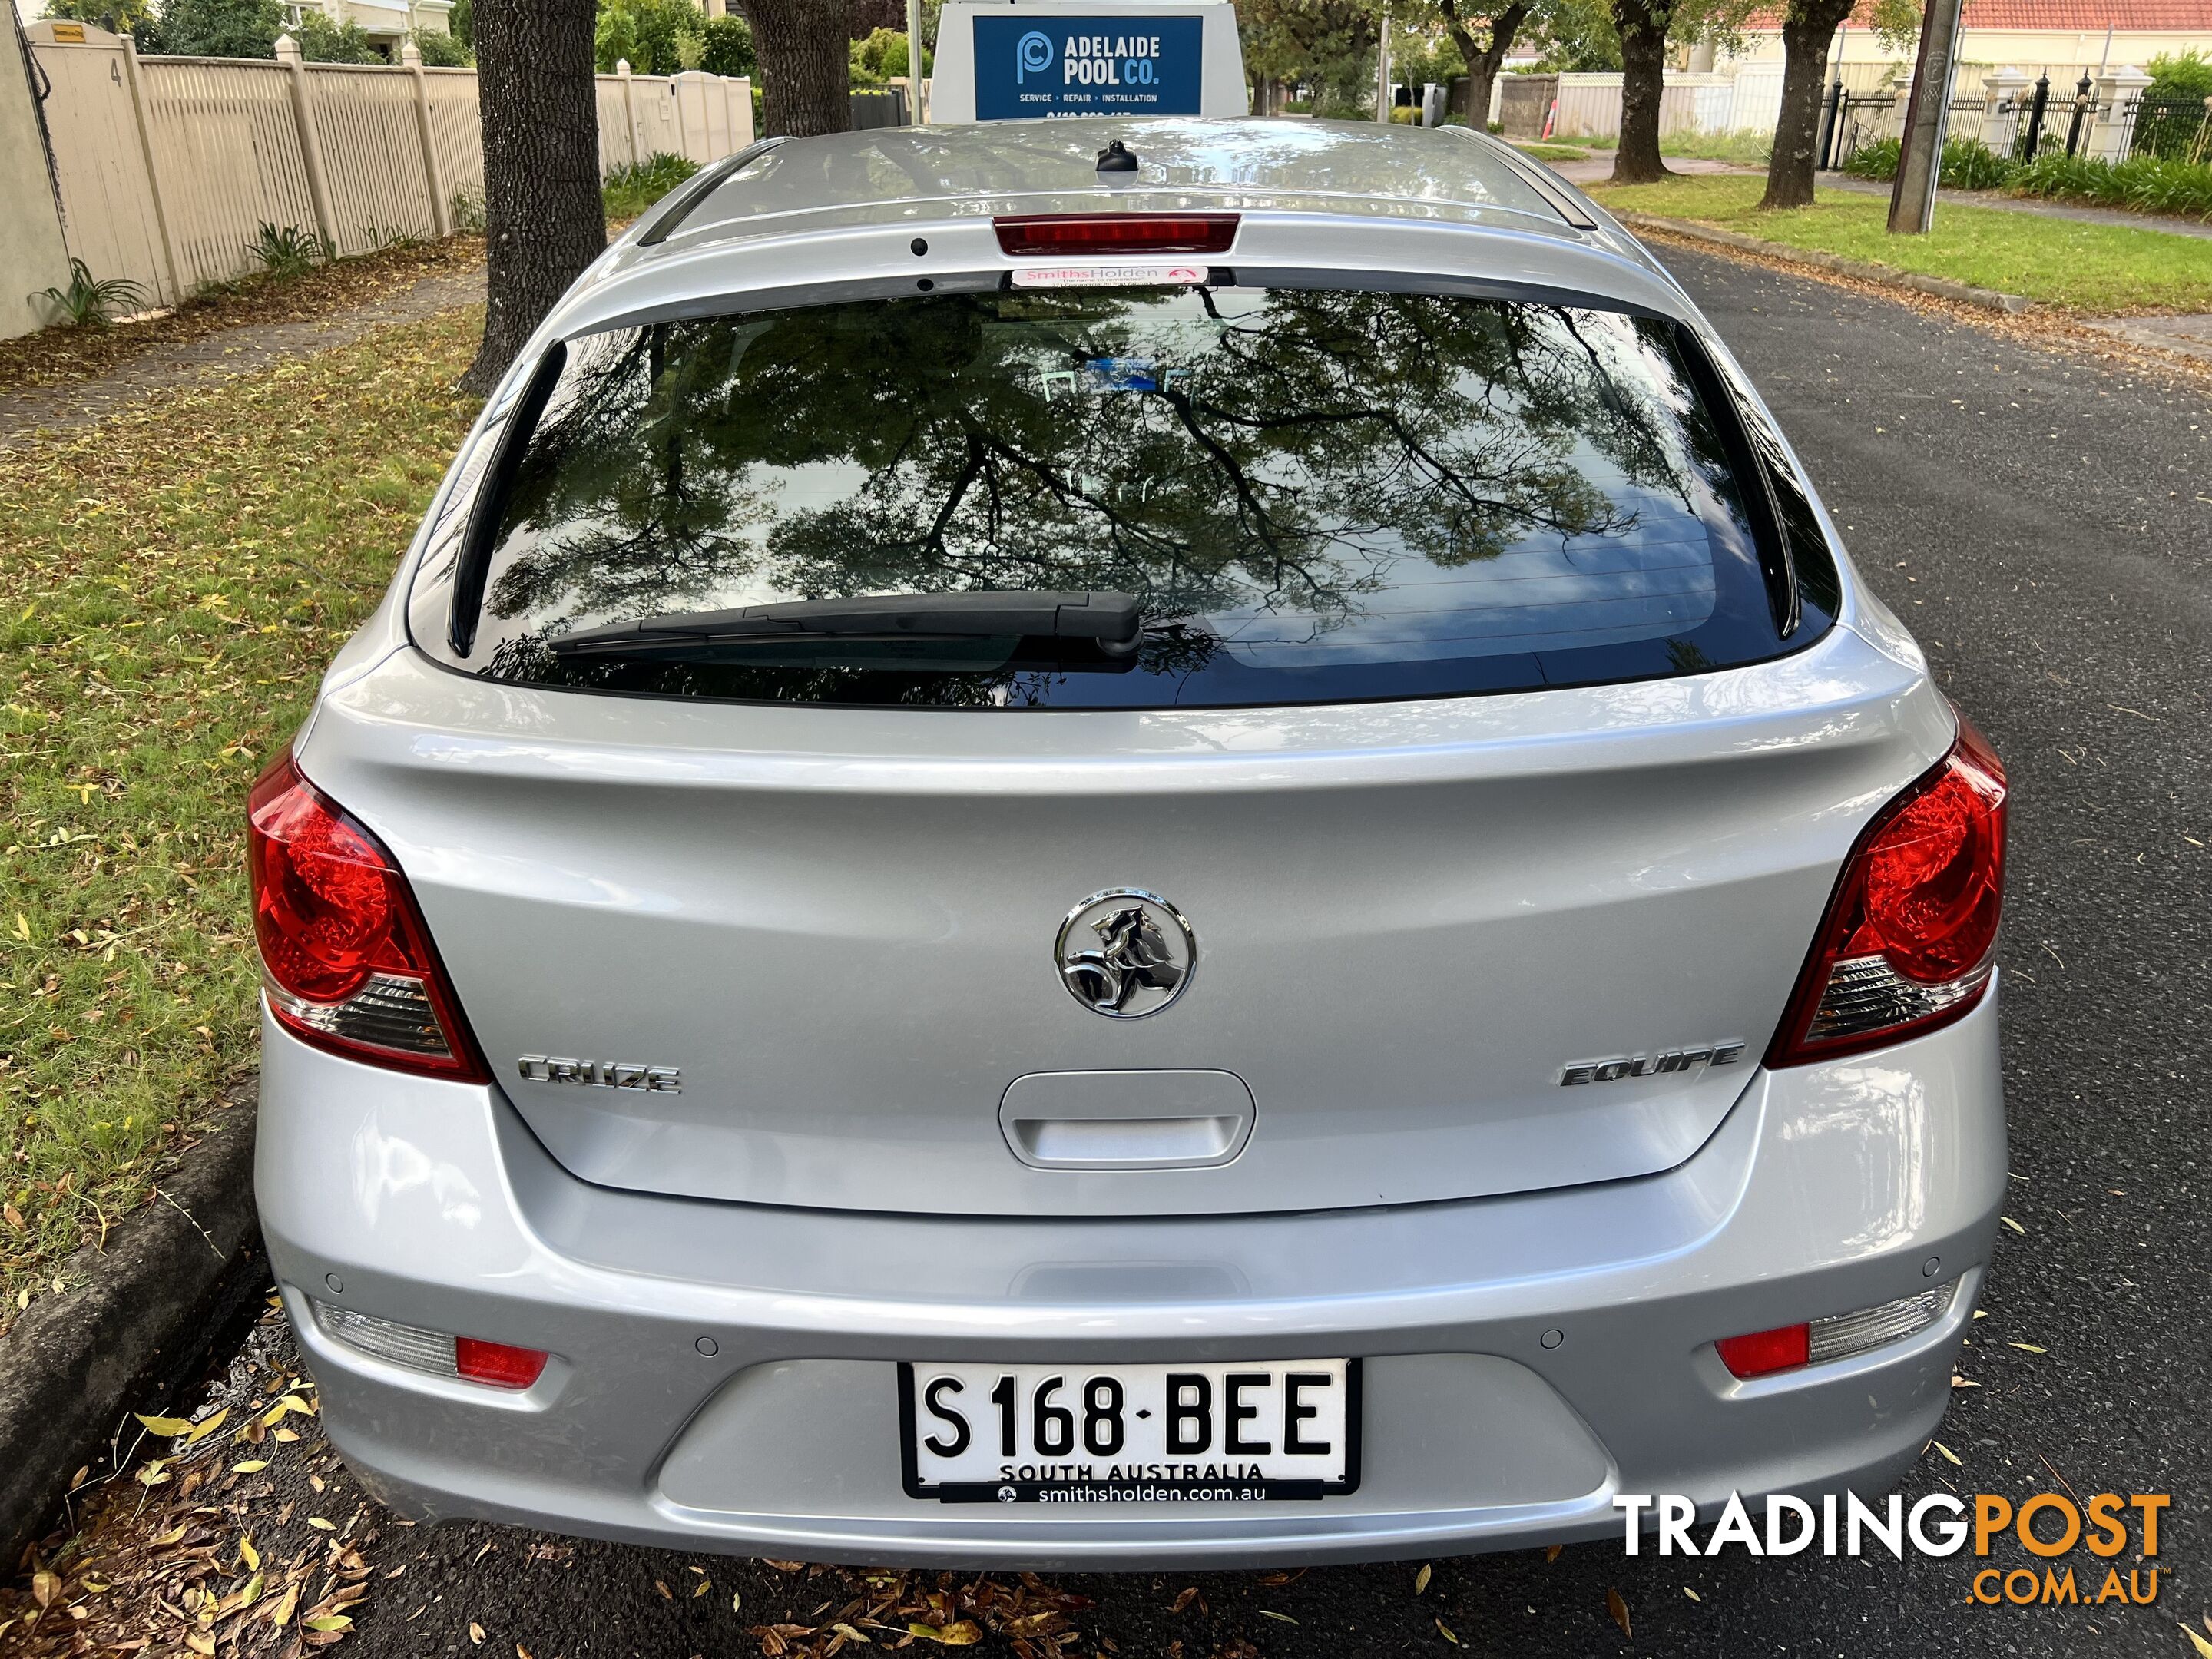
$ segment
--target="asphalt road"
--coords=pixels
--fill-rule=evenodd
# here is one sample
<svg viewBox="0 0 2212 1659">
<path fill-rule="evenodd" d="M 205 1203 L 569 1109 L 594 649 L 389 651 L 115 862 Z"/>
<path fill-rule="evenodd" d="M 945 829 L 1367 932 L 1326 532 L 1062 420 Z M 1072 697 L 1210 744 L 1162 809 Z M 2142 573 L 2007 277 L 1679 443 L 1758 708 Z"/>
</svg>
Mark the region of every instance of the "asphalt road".
<svg viewBox="0 0 2212 1659">
<path fill-rule="evenodd" d="M 1863 570 L 1929 647 L 1943 684 L 1990 733 L 2010 768 L 2016 804 L 2004 969 L 2014 1180 L 2005 1234 L 1942 1440 L 1960 1462 L 1929 1452 L 1908 1491 L 2168 1492 L 2155 1604 L 2126 1608 L 1970 1606 L 1968 1559 L 1626 1559 L 1615 1542 L 1437 1563 L 1417 1595 L 1417 1564 L 1270 1575 L 1055 1577 L 1076 1654 L 1376 1656 L 1386 1654 L 2193 1655 L 2179 1629 L 2212 1607 L 2212 1256 L 2205 1178 L 2212 784 L 2203 766 L 2212 626 L 2212 397 L 1841 289 L 1698 255 L 1668 254 L 1767 394 L 1814 474 Z M 671 1659 L 762 1651 L 756 1624 L 827 1625 L 881 1589 L 863 1577 L 557 1540 L 489 1527 L 404 1529 L 376 1518 L 336 1468 L 304 1503 L 354 1528 L 372 1576 L 344 1650 L 361 1656 L 524 1652 L 538 1659 Z M 993 1620 L 980 1652 L 1015 1651 Z M 1632 1619 L 1632 1644 L 1608 1610 L 1613 1590 Z M 2026 1565 L 2015 1546 L 1992 1564 Z"/>
</svg>

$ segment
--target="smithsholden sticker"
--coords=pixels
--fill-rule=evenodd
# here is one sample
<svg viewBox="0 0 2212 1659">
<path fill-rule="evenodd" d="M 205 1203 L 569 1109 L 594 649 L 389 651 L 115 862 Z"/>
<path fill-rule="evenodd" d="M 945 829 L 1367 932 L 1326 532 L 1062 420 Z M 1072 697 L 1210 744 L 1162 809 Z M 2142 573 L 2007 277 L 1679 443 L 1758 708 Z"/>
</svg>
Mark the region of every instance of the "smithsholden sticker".
<svg viewBox="0 0 2212 1659">
<path fill-rule="evenodd" d="M 1142 264 L 1019 267 L 1012 271 L 1012 282 L 1018 288 L 1067 287 L 1071 286 L 1202 285 L 1208 280 L 1209 267 L 1176 264 Z"/>
</svg>

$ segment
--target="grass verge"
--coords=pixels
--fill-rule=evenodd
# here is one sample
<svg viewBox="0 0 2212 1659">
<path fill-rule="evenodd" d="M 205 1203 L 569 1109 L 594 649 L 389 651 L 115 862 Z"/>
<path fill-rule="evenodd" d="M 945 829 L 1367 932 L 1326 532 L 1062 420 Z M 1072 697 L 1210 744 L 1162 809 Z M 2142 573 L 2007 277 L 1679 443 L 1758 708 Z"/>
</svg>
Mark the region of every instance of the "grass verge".
<svg viewBox="0 0 2212 1659">
<path fill-rule="evenodd" d="M 481 313 L 471 308 L 207 388 L 163 394 L 90 426 L 0 454 L 0 1324 L 48 1288 L 64 1255 L 154 1196 L 153 1182 L 198 1113 L 252 1062 L 258 981 L 241 869 L 243 794 L 266 756 L 291 735 L 325 661 L 375 601 L 473 410 L 452 388 L 476 347 Z"/>
<path fill-rule="evenodd" d="M 144 320 L 100 327 L 52 328 L 0 343 L 0 395 L 20 387 L 74 383 L 113 372 L 149 351 L 186 343 L 228 329 L 315 319 L 333 312 L 369 304 L 411 287 L 426 277 L 463 273 L 483 264 L 482 237 L 457 237 L 442 241 L 408 245 L 320 264 L 294 278 L 259 274 L 210 286 L 179 306 Z"/>
<path fill-rule="evenodd" d="M 1765 183 L 1755 176 L 1705 175 L 1636 186 L 1594 188 L 1607 206 L 1712 224 L 1790 246 L 1810 249 L 2020 295 L 2070 311 L 2094 315 L 2137 310 L 2192 312 L 2212 309 L 2212 243 L 2148 228 L 2084 223 L 1991 209 L 1946 204 L 1938 209 L 1934 233 L 1926 237 L 1893 236 L 1886 231 L 1887 203 L 1879 197 L 1823 191 L 1811 208 L 1762 213 L 1755 209 Z"/>
</svg>

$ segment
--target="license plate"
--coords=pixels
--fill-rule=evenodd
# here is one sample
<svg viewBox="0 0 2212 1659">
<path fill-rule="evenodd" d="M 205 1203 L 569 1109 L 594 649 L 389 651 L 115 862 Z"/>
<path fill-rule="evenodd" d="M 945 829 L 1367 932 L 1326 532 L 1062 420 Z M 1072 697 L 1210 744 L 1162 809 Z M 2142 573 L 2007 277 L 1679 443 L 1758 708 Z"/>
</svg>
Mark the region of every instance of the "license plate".
<svg viewBox="0 0 2212 1659">
<path fill-rule="evenodd" d="M 1215 1364 L 900 1364 L 899 1378 L 903 1486 L 908 1497 L 957 1502 L 1122 1504 L 1312 1500 L 1354 1492 L 1358 1480 L 1359 1371 L 1357 1359 L 1334 1359 Z"/>
</svg>

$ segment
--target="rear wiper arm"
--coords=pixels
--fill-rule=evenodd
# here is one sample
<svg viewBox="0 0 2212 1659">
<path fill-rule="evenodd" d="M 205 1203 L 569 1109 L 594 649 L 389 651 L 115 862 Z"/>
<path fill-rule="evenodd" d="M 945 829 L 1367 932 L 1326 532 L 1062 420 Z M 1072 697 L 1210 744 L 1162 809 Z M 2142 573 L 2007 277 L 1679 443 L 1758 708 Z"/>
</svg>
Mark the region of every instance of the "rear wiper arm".
<svg viewBox="0 0 2212 1659">
<path fill-rule="evenodd" d="M 965 639 L 1015 636 L 1087 641 L 1112 655 L 1133 650 L 1140 633 L 1139 601 L 1120 592 L 1015 591 L 869 596 L 767 604 L 718 611 L 665 615 L 573 632 L 547 642 L 556 655 L 575 657 L 653 654 L 705 646 L 843 639 Z"/>
</svg>

